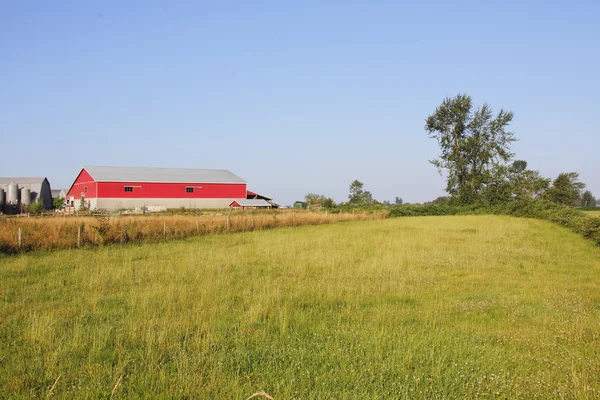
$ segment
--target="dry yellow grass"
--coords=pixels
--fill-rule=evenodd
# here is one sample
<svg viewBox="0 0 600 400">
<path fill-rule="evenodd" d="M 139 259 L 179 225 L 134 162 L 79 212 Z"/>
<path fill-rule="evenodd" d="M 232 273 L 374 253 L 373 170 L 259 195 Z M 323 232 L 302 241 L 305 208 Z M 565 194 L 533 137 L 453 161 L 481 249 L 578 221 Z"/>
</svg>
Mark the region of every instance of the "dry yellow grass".
<svg viewBox="0 0 600 400">
<path fill-rule="evenodd" d="M 379 219 L 386 217 L 387 213 L 338 213 L 295 211 L 282 212 L 278 211 L 245 212 L 236 210 L 230 217 L 225 212 L 208 215 L 173 215 L 76 217 L 40 217 L 6 218 L 0 219 L 0 252 L 7 252 L 63 249 L 129 242 L 153 242 L 169 239 L 232 232 L 238 232 L 307 225 L 314 225 L 347 221 Z M 19 228 L 21 232 L 21 243 L 19 246 Z"/>
</svg>

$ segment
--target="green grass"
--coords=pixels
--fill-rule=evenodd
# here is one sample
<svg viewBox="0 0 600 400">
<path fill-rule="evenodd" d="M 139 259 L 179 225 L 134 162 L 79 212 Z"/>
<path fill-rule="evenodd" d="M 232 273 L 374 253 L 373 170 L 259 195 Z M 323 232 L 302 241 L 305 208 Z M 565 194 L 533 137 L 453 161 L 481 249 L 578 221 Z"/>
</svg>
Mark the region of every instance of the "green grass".
<svg viewBox="0 0 600 400">
<path fill-rule="evenodd" d="M 245 399 L 261 389 L 275 398 L 600 398 L 600 249 L 569 230 L 543 221 L 494 216 L 454 216 L 402 218 L 201 237 L 163 243 L 31 254 L 0 258 L 0 391 L 3 397 L 46 397 L 51 391 L 54 398 L 160 397 Z"/>
</svg>

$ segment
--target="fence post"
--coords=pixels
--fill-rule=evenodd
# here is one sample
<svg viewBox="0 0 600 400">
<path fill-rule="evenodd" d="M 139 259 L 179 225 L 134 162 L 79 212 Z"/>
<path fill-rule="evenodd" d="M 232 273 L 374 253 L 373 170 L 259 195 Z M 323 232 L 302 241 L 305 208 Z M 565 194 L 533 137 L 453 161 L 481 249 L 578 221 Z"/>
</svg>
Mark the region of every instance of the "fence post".
<svg viewBox="0 0 600 400">
<path fill-rule="evenodd" d="M 78 225 L 77 242 L 77 247 L 80 247 L 81 241 L 81 225 Z"/>
<path fill-rule="evenodd" d="M 198 236 L 199 232 L 199 219 L 197 214 L 196 216 L 196 233 Z"/>
<path fill-rule="evenodd" d="M 22 231 L 20 226 L 18 229 L 18 247 L 21 248 L 22 246 Z"/>
<path fill-rule="evenodd" d="M 230 229 L 230 216 L 233 208 L 234 207 L 230 206 L 229 212 L 227 216 L 227 231 L 231 230 Z"/>
<path fill-rule="evenodd" d="M 163 224 L 163 237 L 166 237 L 166 221 L 164 221 Z"/>
</svg>

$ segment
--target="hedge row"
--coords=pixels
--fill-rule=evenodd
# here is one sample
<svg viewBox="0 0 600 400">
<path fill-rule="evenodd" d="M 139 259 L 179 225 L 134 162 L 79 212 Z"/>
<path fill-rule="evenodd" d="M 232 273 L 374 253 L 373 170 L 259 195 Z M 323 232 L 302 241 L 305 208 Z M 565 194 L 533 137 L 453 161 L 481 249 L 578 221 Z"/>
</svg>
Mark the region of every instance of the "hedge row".
<svg viewBox="0 0 600 400">
<path fill-rule="evenodd" d="M 566 227 L 592 241 L 600 247 L 600 217 L 590 216 L 580 210 L 550 202 L 541 200 L 517 201 L 499 205 L 478 205 L 460 206 L 431 204 L 419 205 L 405 205 L 390 207 L 389 217 L 425 216 L 444 215 L 458 215 L 491 214 L 540 219 L 549 221 Z"/>
</svg>

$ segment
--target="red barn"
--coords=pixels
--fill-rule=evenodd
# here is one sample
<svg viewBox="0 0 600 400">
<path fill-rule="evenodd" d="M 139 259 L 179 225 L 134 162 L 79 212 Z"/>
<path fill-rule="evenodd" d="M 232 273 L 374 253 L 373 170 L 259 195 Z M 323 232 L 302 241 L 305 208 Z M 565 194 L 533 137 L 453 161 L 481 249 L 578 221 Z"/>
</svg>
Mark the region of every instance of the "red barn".
<svg viewBox="0 0 600 400">
<path fill-rule="evenodd" d="M 190 208 L 227 208 L 232 201 L 239 199 L 243 200 L 247 198 L 246 182 L 228 170 L 196 169 L 164 168 L 112 167 L 84 166 L 69 190 L 66 199 L 69 206 L 79 208 L 83 202 L 86 207 L 93 209 L 129 209 L 145 207 L 150 210 L 185 207 Z"/>
</svg>

